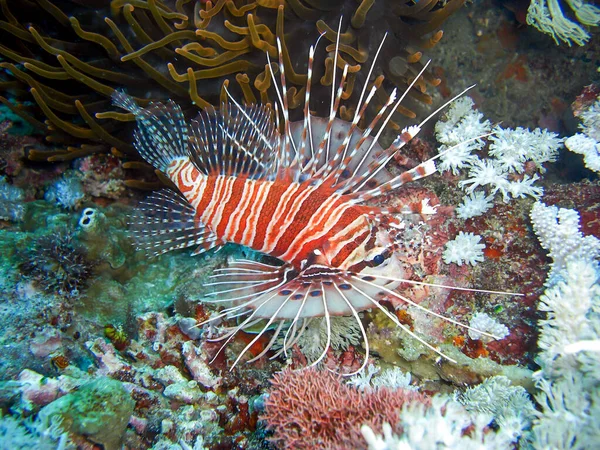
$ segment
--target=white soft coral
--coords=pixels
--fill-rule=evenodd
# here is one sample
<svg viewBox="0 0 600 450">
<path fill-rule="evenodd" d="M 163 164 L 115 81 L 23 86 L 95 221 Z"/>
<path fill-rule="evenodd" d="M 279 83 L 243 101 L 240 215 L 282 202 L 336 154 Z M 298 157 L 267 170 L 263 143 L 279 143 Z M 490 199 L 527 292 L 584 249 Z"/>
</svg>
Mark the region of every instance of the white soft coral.
<svg viewBox="0 0 600 450">
<path fill-rule="evenodd" d="M 566 147 L 572 152 L 580 154 L 584 156 L 584 160 L 586 167 L 596 172 L 600 172 L 600 100 L 598 100 L 581 114 L 582 123 L 579 125 L 582 132 L 568 138 L 565 142 Z"/>
<path fill-rule="evenodd" d="M 452 241 L 448 242 L 442 256 L 445 263 L 449 264 L 454 263 L 461 265 L 465 263 L 473 265 L 484 260 L 483 253 L 485 245 L 480 243 L 481 236 L 470 233 L 465 233 L 461 231 L 457 237 Z"/>
<path fill-rule="evenodd" d="M 489 154 L 497 159 L 500 165 L 509 172 L 523 173 L 525 169 L 525 163 L 531 161 L 539 171 L 545 172 L 544 163 L 556 161 L 558 150 L 561 145 L 563 140 L 553 133 L 537 128 L 532 131 L 519 127 L 515 129 L 504 129 L 498 126 L 494 129 L 494 133 L 490 138 Z"/>
<path fill-rule="evenodd" d="M 492 340 L 489 336 L 483 335 L 481 332 L 492 334 L 499 339 L 503 339 L 509 335 L 509 329 L 486 313 L 482 312 L 478 312 L 473 315 L 468 325 L 473 329 L 469 329 L 468 333 L 470 338 L 474 340 L 481 340 L 484 342 L 488 342 Z"/>
<path fill-rule="evenodd" d="M 452 170 L 453 174 L 458 175 L 459 169 L 468 167 L 479 158 L 471 152 L 482 149 L 485 144 L 483 140 L 477 138 L 490 132 L 492 126 L 488 120 L 483 120 L 483 114 L 475 110 L 473 102 L 469 97 L 462 97 L 454 102 L 445 114 L 445 120 L 438 121 L 435 126 L 436 138 L 442 145 L 439 150 L 441 154 L 439 165 L 440 171 Z"/>
<path fill-rule="evenodd" d="M 481 191 L 477 191 L 468 195 L 463 198 L 463 203 L 456 208 L 457 216 L 463 219 L 466 219 L 478 216 L 484 213 L 492 207 L 493 196 L 485 196 L 485 193 Z"/>
<path fill-rule="evenodd" d="M 527 24 L 533 26 L 543 33 L 548 34 L 552 37 L 557 45 L 561 42 L 566 42 L 570 47 L 573 42 L 581 46 L 588 42 L 591 36 L 586 30 L 584 26 L 598 26 L 600 23 L 600 9 L 581 0 L 565 0 L 565 3 L 569 6 L 577 21 L 571 20 L 564 14 L 558 0 L 532 0 L 526 18 Z"/>
<path fill-rule="evenodd" d="M 458 186 L 465 188 L 467 192 L 472 193 L 478 186 L 488 186 L 492 194 L 496 194 L 499 190 L 506 198 L 507 192 L 508 182 L 505 169 L 494 160 L 490 159 L 476 160 L 470 167 L 467 180 L 461 181 Z"/>
<path fill-rule="evenodd" d="M 480 200 L 484 197 L 491 200 L 495 194 L 501 192 L 504 202 L 527 196 L 538 199 L 543 193 L 542 188 L 534 184 L 540 177 L 534 172 L 545 173 L 544 163 L 556 161 L 559 149 L 563 141 L 558 135 L 538 128 L 532 131 L 522 128 L 506 129 L 496 126 L 489 138 L 488 157 L 480 159 L 476 152 L 483 149 L 485 145 L 483 138 L 477 139 L 491 130 L 490 122 L 483 119 L 483 115 L 474 109 L 473 101 L 466 96 L 455 102 L 449 109 L 444 120 L 438 122 L 435 127 L 437 140 L 441 143 L 438 167 L 441 172 L 450 170 L 455 175 L 459 175 L 463 169 L 468 171 L 467 178 L 459 182 L 459 186 L 471 195 L 482 192 Z M 466 206 L 459 209 L 462 218 L 474 217 L 485 212 L 488 208 L 482 206 L 479 210 L 471 209 L 467 212 Z M 465 198 L 464 203 L 473 202 L 474 199 Z"/>
</svg>

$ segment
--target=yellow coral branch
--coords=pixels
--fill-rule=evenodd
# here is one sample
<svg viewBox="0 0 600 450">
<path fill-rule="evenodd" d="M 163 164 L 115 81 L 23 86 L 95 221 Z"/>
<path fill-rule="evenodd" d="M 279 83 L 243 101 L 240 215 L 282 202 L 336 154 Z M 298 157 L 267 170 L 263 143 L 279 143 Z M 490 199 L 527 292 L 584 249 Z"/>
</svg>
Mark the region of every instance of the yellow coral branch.
<svg viewBox="0 0 600 450">
<path fill-rule="evenodd" d="M 226 3 L 226 7 L 231 14 L 236 17 L 242 17 L 250 11 L 254 9 L 258 6 L 256 2 L 250 3 L 239 8 L 237 8 L 233 0 L 228 0 Z"/>
<path fill-rule="evenodd" d="M 321 34 L 325 33 L 325 37 L 331 42 L 336 42 L 337 38 L 337 32 L 332 29 L 322 20 L 317 20 L 316 25 L 318 30 Z M 344 33 L 340 33 L 340 43 L 347 44 L 351 44 L 357 38 L 352 31 L 351 29 Z"/>
<path fill-rule="evenodd" d="M 159 40 L 146 45 L 138 50 L 131 53 L 125 55 L 120 58 L 123 62 L 142 56 L 151 51 L 165 46 L 165 45 L 177 40 L 184 39 L 193 39 L 196 37 L 196 33 L 191 30 L 185 30 L 181 31 L 173 32 L 172 33 Z"/>
<path fill-rule="evenodd" d="M 252 104 L 257 103 L 257 99 L 251 89 L 250 85 L 250 81 L 248 75 L 244 73 L 240 73 L 236 75 L 236 80 L 240 86 L 242 90 L 246 104 Z"/>
<path fill-rule="evenodd" d="M 41 7 L 44 9 L 59 22 L 62 26 L 69 27 L 69 18 L 57 7 L 53 4 L 47 0 L 37 0 Z"/>
<path fill-rule="evenodd" d="M 356 62 L 363 63 L 367 61 L 368 57 L 368 53 L 365 51 L 360 51 L 348 45 L 340 44 L 339 47 L 339 51 L 347 54 L 353 58 Z M 333 52 L 335 49 L 335 44 L 331 44 L 326 47 L 326 52 Z"/>
<path fill-rule="evenodd" d="M 124 122 L 130 122 L 135 121 L 135 117 L 133 113 L 122 113 L 114 111 L 107 111 L 103 112 L 99 112 L 95 114 L 95 117 L 99 119 L 110 119 L 119 121 Z"/>
<path fill-rule="evenodd" d="M 208 108 L 212 105 L 199 96 L 197 89 L 197 81 L 193 69 L 190 67 L 188 67 L 187 72 L 187 76 L 189 83 L 189 92 L 190 98 L 194 105 L 203 109 Z"/>
<path fill-rule="evenodd" d="M 205 57 L 212 57 L 218 54 L 214 48 L 202 46 L 199 42 L 191 42 L 181 47 L 181 49 L 187 52 L 194 52 L 198 54 L 198 56 Z"/>
<path fill-rule="evenodd" d="M 316 20 L 321 16 L 321 12 L 317 10 L 309 8 L 305 6 L 298 0 L 286 0 L 287 4 L 291 7 L 294 13 L 303 19 L 308 20 Z"/>
<path fill-rule="evenodd" d="M 355 28 L 361 28 L 364 24 L 367 15 L 375 0 L 362 0 L 361 3 L 353 15 L 351 19 L 351 25 Z"/>
<path fill-rule="evenodd" d="M 286 75 L 289 81 L 295 84 L 304 86 L 307 82 L 307 75 L 301 75 L 296 73 L 292 64 L 284 37 L 284 9 L 281 5 L 278 9 L 276 27 L 276 33 L 280 38 L 282 50 L 282 57 L 284 64 Z"/>
<path fill-rule="evenodd" d="M 0 102 L 11 110 L 15 114 L 19 116 L 25 120 L 36 128 L 41 131 L 45 131 L 47 127 L 46 128 L 45 124 L 39 121 L 25 111 L 21 105 L 17 106 L 4 97 L 0 96 Z"/>
<path fill-rule="evenodd" d="M 182 97 L 185 97 L 187 93 L 181 86 L 168 79 L 150 65 L 140 58 L 136 58 L 131 61 L 137 65 L 149 76 L 168 90 Z M 109 18 L 105 18 L 105 21 L 109 26 L 127 52 L 132 53 L 133 49 L 128 41 L 113 21 Z"/>
<path fill-rule="evenodd" d="M 244 49 L 249 48 L 250 40 L 248 36 L 239 41 L 228 41 L 218 34 L 214 32 L 210 32 L 202 29 L 196 29 L 196 36 L 206 39 L 210 39 L 216 42 L 221 48 L 228 50 L 240 50 Z"/>
<path fill-rule="evenodd" d="M 14 25 L 4 21 L 0 21 L 0 29 L 4 30 L 12 34 L 19 39 L 24 41 L 31 42 L 36 42 L 32 37 L 26 30 L 19 26 Z"/>
<path fill-rule="evenodd" d="M 252 44 L 257 48 L 265 52 L 268 52 L 271 57 L 276 58 L 278 53 L 276 47 L 261 39 L 259 35 L 256 27 L 254 22 L 254 18 L 252 14 L 248 14 L 247 19 L 248 27 Z"/>
<path fill-rule="evenodd" d="M 97 123 L 87 111 L 82 103 L 78 100 L 75 100 L 75 105 L 81 116 L 95 134 L 104 141 L 114 146 L 124 150 L 128 155 L 136 155 L 136 152 L 133 146 L 113 136 Z"/>
<path fill-rule="evenodd" d="M 83 139 L 95 140 L 95 136 L 91 129 L 88 129 L 76 126 L 69 122 L 65 121 L 58 117 L 44 101 L 35 88 L 31 88 L 30 92 L 39 106 L 50 121 L 52 123 L 59 128 L 69 134 L 78 138 Z"/>
<path fill-rule="evenodd" d="M 252 65 L 249 61 L 241 60 L 225 64 L 217 68 L 207 69 L 203 69 L 194 71 L 194 76 L 197 80 L 202 79 L 215 78 L 233 73 L 244 71 L 247 71 Z M 187 75 L 182 75 L 178 74 L 174 67 L 170 62 L 167 66 L 170 74 L 175 81 L 180 82 L 188 81 Z"/>
<path fill-rule="evenodd" d="M 86 31 L 82 29 L 78 21 L 75 17 L 71 17 L 70 20 L 71 25 L 74 30 L 79 37 L 88 41 L 96 43 L 103 47 L 107 52 L 109 57 L 113 60 L 118 60 L 119 56 L 119 52 L 115 45 L 109 39 L 104 36 L 100 34 Z"/>
<path fill-rule="evenodd" d="M 209 19 L 213 17 L 219 13 L 225 5 L 226 1 L 227 0 L 217 0 L 217 2 L 212 8 L 205 10 L 203 10 L 199 11 L 199 16 L 203 19 Z"/>
</svg>

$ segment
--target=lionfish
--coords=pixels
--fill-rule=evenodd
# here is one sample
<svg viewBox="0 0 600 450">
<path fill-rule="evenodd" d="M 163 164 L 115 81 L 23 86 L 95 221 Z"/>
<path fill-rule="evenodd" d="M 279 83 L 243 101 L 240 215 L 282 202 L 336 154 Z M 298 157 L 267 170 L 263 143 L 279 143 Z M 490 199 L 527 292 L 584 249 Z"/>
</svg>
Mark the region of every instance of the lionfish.
<svg viewBox="0 0 600 450">
<path fill-rule="evenodd" d="M 405 332 L 445 359 L 453 360 L 414 333 L 378 300 L 386 295 L 395 297 L 434 316 L 465 328 L 469 326 L 426 309 L 395 290 L 402 283 L 440 286 L 393 277 L 394 254 L 403 231 L 402 213 L 426 213 L 427 203 L 402 207 L 372 206 L 369 201 L 436 172 L 434 157 L 397 176 L 391 176 L 385 167 L 398 151 L 411 140 L 430 119 L 469 88 L 457 95 L 418 124 L 404 129 L 388 148 L 381 148 L 378 140 L 396 109 L 425 70 L 426 65 L 398 100 L 395 89 L 364 130 L 358 127 L 376 91 L 365 82 L 351 122 L 340 119 L 337 115 L 348 71 L 348 64 L 343 67 L 340 80 L 336 83 L 337 60 L 333 65 L 333 79 L 328 117 L 315 117 L 310 110 L 314 54 L 320 38 L 309 49 L 303 120 L 291 122 L 289 115 L 285 72 L 280 41 L 278 37 L 280 85 L 273 71 L 269 70 L 277 98 L 274 110 L 264 105 L 243 106 L 226 91 L 231 104 L 223 104 L 219 110 L 206 109 L 189 126 L 180 107 L 171 100 L 141 108 L 124 92 L 114 92 L 114 104 L 133 113 L 138 124 L 133 137 L 136 149 L 147 162 L 167 176 L 180 192 L 165 188 L 149 196 L 131 219 L 132 232 L 138 247 L 153 257 L 177 249 L 196 247 L 193 256 L 232 242 L 277 259 L 279 264 L 247 259 L 234 260 L 212 275 L 212 302 L 228 302 L 228 307 L 209 320 L 237 318 L 238 324 L 216 339 L 225 341 L 219 353 L 238 332 L 260 325 L 260 330 L 233 363 L 232 369 L 263 334 L 274 328 L 273 336 L 260 354 L 247 361 L 253 361 L 265 355 L 284 332 L 283 347 L 275 356 L 287 351 L 296 343 L 311 318 L 325 318 L 327 338 L 322 354 L 310 365 L 316 365 L 324 358 L 331 343 L 331 316 L 353 316 L 361 330 L 366 354 L 359 372 L 367 365 L 370 343 L 358 312 L 376 307 Z M 379 46 L 367 76 L 369 80 L 385 38 Z M 337 59 L 340 33 L 338 29 L 335 53 Z M 495 292 L 451 287 L 457 289 L 484 292 Z"/>
</svg>

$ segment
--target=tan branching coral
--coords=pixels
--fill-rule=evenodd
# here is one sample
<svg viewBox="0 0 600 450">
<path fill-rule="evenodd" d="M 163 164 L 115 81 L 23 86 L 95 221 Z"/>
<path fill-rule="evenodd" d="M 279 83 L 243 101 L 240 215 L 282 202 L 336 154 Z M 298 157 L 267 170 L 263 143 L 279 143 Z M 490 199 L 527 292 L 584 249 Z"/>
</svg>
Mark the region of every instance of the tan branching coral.
<svg viewBox="0 0 600 450">
<path fill-rule="evenodd" d="M 379 1 L 269 0 L 113 0 L 109 3 L 99 0 L 73 0 L 53 3 L 49 0 L 22 0 L 17 7 L 6 0 L 0 0 L 0 82 L 1 102 L 45 133 L 49 142 L 56 144 L 58 149 L 49 153 L 29 148 L 28 157 L 35 160 L 59 161 L 97 152 L 109 152 L 132 159 L 138 158 L 130 142 L 132 115 L 114 111 L 109 98 L 115 89 L 125 89 L 142 107 L 151 101 L 172 98 L 192 117 L 201 108 L 216 105 L 226 98 L 224 84 L 247 103 L 269 103 L 272 96 L 269 70 L 278 70 L 266 64 L 265 52 L 277 59 L 276 35 L 282 37 L 283 60 L 289 85 L 290 107 L 301 109 L 306 82 L 305 63 L 308 48 L 322 32 L 327 43 L 320 48 L 328 53 L 324 66 L 315 70 L 315 84 L 332 85 L 333 54 L 340 14 L 351 19 L 344 20 L 338 65 L 348 64 L 350 73 L 344 91 L 344 114 L 351 115 L 353 96 L 364 83 L 377 83 L 381 98 L 395 86 L 404 89 L 421 69 L 421 51 L 436 44 L 441 37 L 440 25 L 464 0 Z M 365 80 L 361 66 L 369 63 L 385 29 L 389 29 L 392 42 L 384 47 L 385 63 L 372 80 Z M 417 102 L 431 103 L 426 87 L 440 82 L 428 73 L 409 93 Z M 156 183 L 135 181 L 130 184 L 140 187 L 153 187 Z M 410 106 L 397 110 L 402 115 L 414 117 Z M 145 168 L 143 164 L 130 162 L 126 167 L 138 169 Z"/>
</svg>

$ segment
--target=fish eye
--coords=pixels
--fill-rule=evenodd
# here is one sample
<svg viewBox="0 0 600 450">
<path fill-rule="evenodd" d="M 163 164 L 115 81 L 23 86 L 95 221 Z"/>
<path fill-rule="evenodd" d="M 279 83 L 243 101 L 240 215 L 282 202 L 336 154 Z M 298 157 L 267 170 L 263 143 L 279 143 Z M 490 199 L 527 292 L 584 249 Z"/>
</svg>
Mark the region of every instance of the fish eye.
<svg viewBox="0 0 600 450">
<path fill-rule="evenodd" d="M 385 258 L 383 254 L 378 254 L 380 255 L 376 255 L 372 260 L 373 265 L 376 266 L 380 265 L 381 264 L 385 261 Z"/>
</svg>

